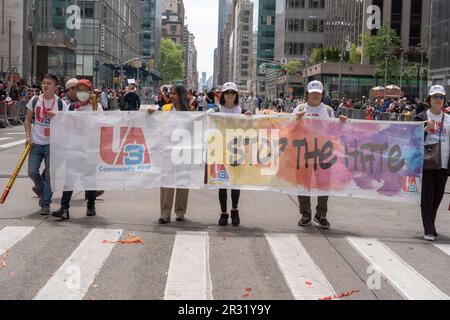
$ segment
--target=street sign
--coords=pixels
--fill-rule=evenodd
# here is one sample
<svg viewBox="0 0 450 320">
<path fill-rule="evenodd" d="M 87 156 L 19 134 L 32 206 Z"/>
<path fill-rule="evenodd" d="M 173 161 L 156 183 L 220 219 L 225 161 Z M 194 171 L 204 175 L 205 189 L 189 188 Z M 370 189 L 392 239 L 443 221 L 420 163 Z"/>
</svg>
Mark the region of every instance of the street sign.
<svg viewBox="0 0 450 320">
<path fill-rule="evenodd" d="M 266 69 L 270 69 L 281 70 L 282 68 L 282 66 L 273 64 L 266 64 Z"/>
<path fill-rule="evenodd" d="M 287 65 L 288 63 L 288 59 L 287 58 L 283 58 L 280 60 L 280 64 L 283 65 Z"/>
</svg>

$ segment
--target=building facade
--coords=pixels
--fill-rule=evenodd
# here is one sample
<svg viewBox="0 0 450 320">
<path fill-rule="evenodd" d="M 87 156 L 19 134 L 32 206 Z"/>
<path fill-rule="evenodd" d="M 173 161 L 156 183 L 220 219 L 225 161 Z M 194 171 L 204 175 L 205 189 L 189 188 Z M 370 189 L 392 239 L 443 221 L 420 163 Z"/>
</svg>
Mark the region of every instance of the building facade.
<svg viewBox="0 0 450 320">
<path fill-rule="evenodd" d="M 363 20 L 365 8 L 363 0 L 334 0 L 332 1 L 326 1 L 325 6 L 324 46 L 327 47 L 343 48 L 347 42 L 361 46 L 361 41 L 360 37 L 363 30 Z"/>
<path fill-rule="evenodd" d="M 252 70 L 251 66 L 253 22 L 253 3 L 248 0 L 239 0 L 235 2 L 234 27 L 235 37 L 234 35 L 233 70 L 233 80 L 242 91 L 251 91 L 251 76 Z"/>
<path fill-rule="evenodd" d="M 91 79 L 96 87 L 117 87 L 124 86 L 127 78 L 137 79 L 139 76 L 137 71 L 140 66 L 140 36 L 141 0 L 123 0 L 109 1 L 103 0 L 85 1 L 78 0 L 77 3 L 81 10 L 81 29 L 76 31 L 77 49 L 77 66 L 76 73 L 77 77 Z"/>
<path fill-rule="evenodd" d="M 218 25 L 218 32 L 217 57 L 218 61 L 223 61 L 225 53 L 226 53 L 224 45 L 225 45 L 225 29 L 227 24 L 227 20 L 231 5 L 232 1 L 230 0 L 219 0 Z M 224 83 L 224 65 L 219 63 L 215 65 L 214 74 L 214 86 Z"/>
<path fill-rule="evenodd" d="M 449 49 L 450 41 L 450 2 L 446 0 L 432 0 L 432 7 L 431 30 L 430 64 L 430 76 L 431 84 L 438 84 L 443 85 L 446 89 L 448 94 L 450 94 L 450 53 Z"/>
<path fill-rule="evenodd" d="M 2 22 L 0 38 L 1 43 L 0 50 L 0 70 L 4 75 L 10 68 L 17 71 L 25 82 L 39 84 L 44 75 L 48 73 L 56 74 L 62 84 L 70 76 L 75 75 L 75 28 L 69 21 L 72 13 L 67 10 L 75 4 L 75 0 L 25 0 L 21 1 L 2 1 L 0 16 Z"/>
<path fill-rule="evenodd" d="M 407 49 L 413 47 L 421 47 L 427 50 L 429 48 L 430 18 L 431 0 L 364 0 L 364 8 L 367 8 L 372 5 L 376 5 L 380 8 L 382 15 L 381 25 L 392 27 L 391 28 L 396 30 L 401 39 L 401 44 L 404 49 Z M 370 30 L 367 25 L 367 23 L 363 23 L 363 32 L 367 34 L 375 34 L 377 30 L 375 29 Z M 368 17 L 368 13 L 366 11 L 364 21 L 366 21 Z"/>
<path fill-rule="evenodd" d="M 160 46 L 162 22 L 161 18 L 162 14 L 162 5 L 161 0 L 141 0 L 141 19 L 140 50 L 140 54 L 143 58 L 145 68 L 143 72 L 147 77 L 142 83 L 143 86 L 147 86 L 153 89 L 153 93 L 157 92 L 159 84 L 159 76 L 156 67 L 158 64 L 160 53 Z"/>
<path fill-rule="evenodd" d="M 166 39 L 170 39 L 176 43 L 177 45 L 181 45 L 185 44 L 185 12 L 184 5 L 182 0 L 163 0 L 162 23 L 162 37 Z"/>
<path fill-rule="evenodd" d="M 265 75 L 260 72 L 262 64 L 275 59 L 275 21 L 276 3 L 271 0 L 259 0 L 258 20 L 258 24 L 256 58 L 256 92 L 259 96 L 265 94 Z"/>
</svg>

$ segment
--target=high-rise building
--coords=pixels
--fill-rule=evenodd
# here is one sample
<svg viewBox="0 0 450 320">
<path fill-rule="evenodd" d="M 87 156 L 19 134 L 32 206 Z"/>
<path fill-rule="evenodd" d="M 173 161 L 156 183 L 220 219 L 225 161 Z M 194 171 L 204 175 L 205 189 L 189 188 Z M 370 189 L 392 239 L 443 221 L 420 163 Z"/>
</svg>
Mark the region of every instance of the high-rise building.
<svg viewBox="0 0 450 320">
<path fill-rule="evenodd" d="M 275 42 L 275 60 L 280 60 L 284 58 L 299 59 L 304 59 L 311 49 L 319 47 L 323 47 L 324 43 L 325 7 L 326 0 L 290 0 L 288 1 L 277 1 L 276 13 Z"/>
<path fill-rule="evenodd" d="M 324 42 L 324 46 L 344 49 L 348 42 L 360 46 L 360 39 L 363 29 L 363 20 L 365 8 L 363 0 L 334 0 L 332 1 L 326 1 L 325 6 L 325 19 Z"/>
<path fill-rule="evenodd" d="M 382 15 L 381 25 L 392 27 L 391 28 L 396 30 L 401 39 L 401 44 L 404 49 L 420 46 L 425 49 L 428 49 L 429 45 L 429 34 L 430 16 L 431 0 L 364 0 L 364 8 L 367 8 L 372 5 L 376 5 L 380 8 Z M 366 22 L 362 24 L 364 34 L 365 33 L 375 34 L 377 30 L 375 29 L 369 30 Z M 364 21 L 368 20 L 366 11 Z"/>
<path fill-rule="evenodd" d="M 232 4 L 228 13 L 226 25 L 224 31 L 224 44 L 222 54 L 219 54 L 219 63 L 223 71 L 221 75 L 219 73 L 218 85 L 221 85 L 225 83 L 233 80 L 233 72 L 234 54 L 233 56 L 234 48 L 234 21 L 235 10 L 231 10 L 232 7 L 233 9 L 237 0 L 233 0 Z"/>
<path fill-rule="evenodd" d="M 157 74 L 156 67 L 158 63 L 160 52 L 160 46 L 162 22 L 161 20 L 162 12 L 161 13 L 162 5 L 161 0 L 141 0 L 141 30 L 140 39 L 141 55 L 146 63 L 147 81 L 142 82 L 144 85 L 153 88 L 153 92 L 156 92 L 159 82 L 159 75 Z"/>
<path fill-rule="evenodd" d="M 0 36 L 0 63 L 1 73 L 5 73 L 10 69 L 16 69 L 23 79 L 29 82 L 40 82 L 46 73 L 52 73 L 59 77 L 61 84 L 69 76 L 75 75 L 75 39 L 74 29 L 68 21 L 71 15 L 66 11 L 70 6 L 75 4 L 75 0 L 23 0 L 21 1 L 3 1 L 0 10 L 1 29 Z"/>
<path fill-rule="evenodd" d="M 162 37 L 166 39 L 170 39 L 179 45 L 185 45 L 187 40 L 185 38 L 186 34 L 184 29 L 185 23 L 185 11 L 184 4 L 182 0 L 163 0 L 162 25 Z"/>
<path fill-rule="evenodd" d="M 256 90 L 257 94 L 261 95 L 265 93 L 265 75 L 260 73 L 260 68 L 263 63 L 274 60 L 275 38 L 275 17 L 276 3 L 272 0 L 259 0 L 258 21 L 257 46 L 256 75 Z"/>
<path fill-rule="evenodd" d="M 228 16 L 232 0 L 219 0 L 218 25 L 218 42 L 217 46 L 218 52 L 218 60 L 221 61 L 224 59 L 225 50 L 224 52 L 224 34 Z M 223 75 L 224 73 L 224 64 L 218 64 L 214 70 L 215 85 L 224 83 Z"/>
<path fill-rule="evenodd" d="M 242 91 L 250 91 L 251 83 L 251 76 L 252 70 L 251 66 L 252 44 L 253 22 L 253 3 L 248 0 L 236 0 L 234 10 L 235 11 L 234 18 L 234 28 L 233 61 L 233 80 Z"/>
<path fill-rule="evenodd" d="M 197 50 L 195 44 L 195 36 L 188 31 L 188 35 L 186 36 L 187 44 L 185 48 L 186 58 L 185 68 L 186 72 L 186 85 L 188 89 L 194 90 L 198 90 L 198 82 L 197 59 Z M 187 26 L 185 29 L 187 30 Z"/>
<path fill-rule="evenodd" d="M 138 78 L 137 69 L 140 65 L 140 34 L 141 0 L 118 0 L 114 1 L 100 0 L 92 1 L 78 0 L 77 3 L 81 10 L 81 29 L 76 31 L 77 49 L 77 76 L 93 80 L 95 85 L 99 87 L 111 87 L 125 85 L 125 78 Z M 121 78 L 123 82 L 117 81 Z M 122 76 L 119 74 L 123 71 Z"/>
<path fill-rule="evenodd" d="M 431 6 L 432 4 L 431 32 L 430 63 L 430 79 L 433 84 L 439 84 L 446 87 L 447 93 L 450 94 L 450 53 L 449 49 L 450 41 L 450 2 L 447 0 L 433 0 Z"/>
</svg>

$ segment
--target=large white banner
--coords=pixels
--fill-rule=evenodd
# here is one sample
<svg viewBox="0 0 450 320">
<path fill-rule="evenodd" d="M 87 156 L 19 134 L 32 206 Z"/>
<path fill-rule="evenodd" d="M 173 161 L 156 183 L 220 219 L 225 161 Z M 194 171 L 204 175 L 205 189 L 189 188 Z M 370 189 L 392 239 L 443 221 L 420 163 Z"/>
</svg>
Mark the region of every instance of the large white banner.
<svg viewBox="0 0 450 320">
<path fill-rule="evenodd" d="M 146 112 L 109 112 L 105 113 L 61 112 L 51 121 L 51 182 L 53 191 L 112 190 L 123 190 L 144 189 L 158 187 L 169 187 L 198 189 L 204 187 L 205 159 L 205 145 L 203 133 L 207 114 L 193 112 L 167 113 L 160 112 L 150 115 Z"/>
</svg>

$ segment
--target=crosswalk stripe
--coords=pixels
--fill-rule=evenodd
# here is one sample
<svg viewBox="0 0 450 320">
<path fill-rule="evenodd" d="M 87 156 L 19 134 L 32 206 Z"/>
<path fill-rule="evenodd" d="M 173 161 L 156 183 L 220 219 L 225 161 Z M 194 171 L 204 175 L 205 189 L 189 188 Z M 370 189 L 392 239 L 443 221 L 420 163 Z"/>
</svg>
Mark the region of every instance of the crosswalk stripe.
<svg viewBox="0 0 450 320">
<path fill-rule="evenodd" d="M 14 138 L 8 137 L 6 138 L 0 138 L 0 141 L 10 140 Z"/>
<path fill-rule="evenodd" d="M 272 252 L 285 279 L 293 295 L 296 300 L 317 300 L 324 297 L 335 295 L 335 291 L 319 268 L 305 249 L 296 235 L 288 235 L 266 234 L 266 238 L 271 248 Z"/>
<path fill-rule="evenodd" d="M 24 135 L 27 133 L 23 132 L 16 132 L 12 133 L 6 133 L 6 135 Z"/>
<path fill-rule="evenodd" d="M 209 264 L 209 236 L 207 232 L 177 232 L 171 258 L 167 281 L 165 291 L 165 300 L 213 300 L 211 278 Z"/>
<path fill-rule="evenodd" d="M 374 239 L 359 238 L 353 237 L 348 237 L 347 240 L 359 253 L 385 277 L 404 298 L 412 300 L 447 300 L 450 298 L 442 292 L 419 273 L 405 262 L 391 250 L 378 240 Z"/>
<path fill-rule="evenodd" d="M 0 256 L 7 252 L 10 249 L 17 243 L 20 241 L 30 233 L 34 228 L 35 227 L 14 227 L 10 226 L 12 227 L 6 227 L 0 231 Z"/>
<path fill-rule="evenodd" d="M 0 149 L 4 149 L 12 147 L 23 144 L 25 144 L 26 140 L 25 139 L 23 140 L 18 141 L 5 144 L 0 145 Z"/>
<path fill-rule="evenodd" d="M 103 265 L 115 246 L 115 244 L 104 244 L 103 241 L 108 240 L 115 241 L 119 240 L 122 234 L 123 230 L 119 229 L 93 229 L 85 238 L 71 255 L 56 272 L 53 276 L 39 292 L 34 299 L 37 300 L 80 300 L 84 297 L 100 271 Z"/>
<path fill-rule="evenodd" d="M 446 244 L 432 244 L 436 247 L 442 251 L 449 256 L 450 256 L 450 245 Z"/>
</svg>

